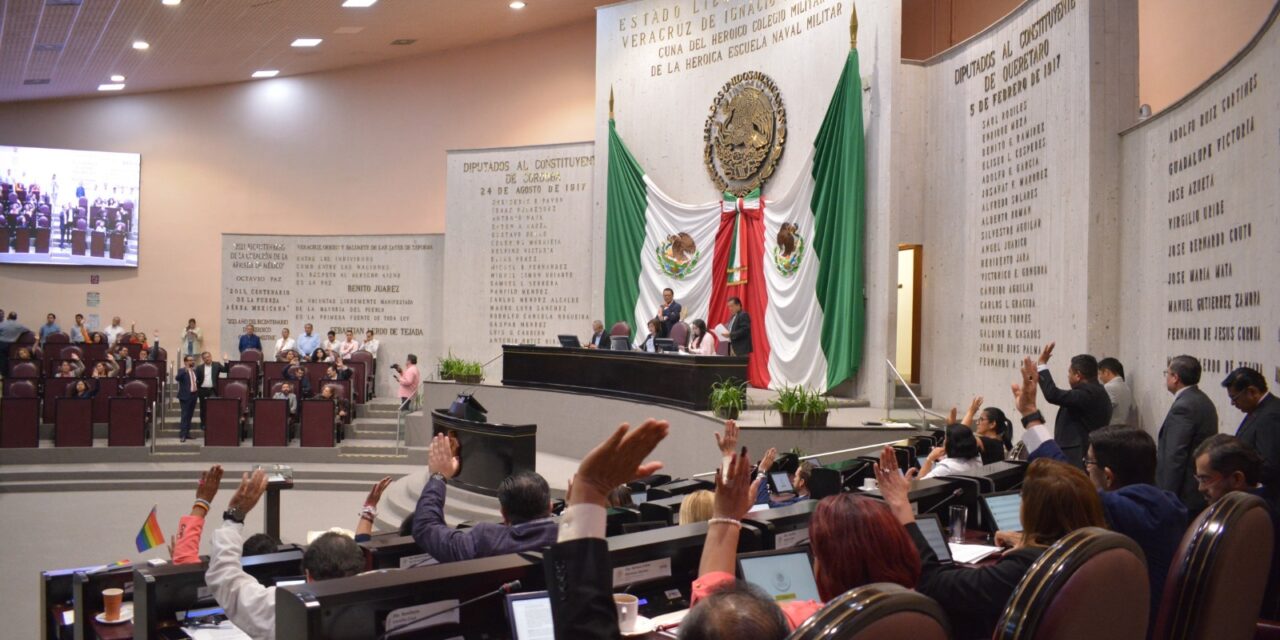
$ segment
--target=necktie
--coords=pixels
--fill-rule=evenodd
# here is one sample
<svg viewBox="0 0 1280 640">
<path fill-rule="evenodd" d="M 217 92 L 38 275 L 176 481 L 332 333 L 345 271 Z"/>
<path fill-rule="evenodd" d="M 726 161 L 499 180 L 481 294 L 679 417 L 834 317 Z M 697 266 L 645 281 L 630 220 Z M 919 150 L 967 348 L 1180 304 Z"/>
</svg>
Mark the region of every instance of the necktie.
<svg viewBox="0 0 1280 640">
<path fill-rule="evenodd" d="M 188 369 L 190 389 L 192 392 L 196 392 L 196 385 L 195 381 L 194 370 Z"/>
</svg>

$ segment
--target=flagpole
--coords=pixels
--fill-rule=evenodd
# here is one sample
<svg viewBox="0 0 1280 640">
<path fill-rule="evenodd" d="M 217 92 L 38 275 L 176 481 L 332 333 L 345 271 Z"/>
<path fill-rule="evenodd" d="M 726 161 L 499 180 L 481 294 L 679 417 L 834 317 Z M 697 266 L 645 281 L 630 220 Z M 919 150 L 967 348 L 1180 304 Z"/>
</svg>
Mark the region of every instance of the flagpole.
<svg viewBox="0 0 1280 640">
<path fill-rule="evenodd" d="M 851 49 L 857 49 L 857 40 L 858 24 L 856 2 L 852 4 L 850 28 L 850 45 Z"/>
</svg>

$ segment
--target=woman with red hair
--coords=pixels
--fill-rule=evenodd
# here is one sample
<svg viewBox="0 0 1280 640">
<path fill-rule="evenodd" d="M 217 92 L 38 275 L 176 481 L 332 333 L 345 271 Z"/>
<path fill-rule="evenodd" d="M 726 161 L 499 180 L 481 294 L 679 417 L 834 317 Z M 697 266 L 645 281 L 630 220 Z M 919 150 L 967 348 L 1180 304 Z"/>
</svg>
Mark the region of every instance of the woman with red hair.
<svg viewBox="0 0 1280 640">
<path fill-rule="evenodd" d="M 921 562 L 910 537 L 883 502 L 851 494 L 841 494 L 821 499 L 811 516 L 809 532 L 814 561 L 814 571 L 820 597 L 826 602 L 853 588 L 876 582 L 891 582 L 913 589 L 921 573 Z M 744 451 L 742 455 L 734 455 L 730 462 L 728 474 L 717 473 L 713 513 L 702 555 L 698 578 L 693 585 L 693 604 L 734 582 L 740 522 L 752 506 L 761 477 L 752 483 L 750 479 L 751 464 Z M 824 603 L 808 600 L 781 603 L 782 610 L 793 629 L 821 608 Z"/>
</svg>

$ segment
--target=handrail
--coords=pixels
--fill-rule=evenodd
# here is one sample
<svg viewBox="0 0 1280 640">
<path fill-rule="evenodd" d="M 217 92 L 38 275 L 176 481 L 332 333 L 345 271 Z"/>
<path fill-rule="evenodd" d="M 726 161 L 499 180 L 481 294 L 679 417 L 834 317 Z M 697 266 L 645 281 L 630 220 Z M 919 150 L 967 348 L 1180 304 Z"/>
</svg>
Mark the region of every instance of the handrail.
<svg viewBox="0 0 1280 640">
<path fill-rule="evenodd" d="M 879 449 L 892 444 L 901 440 L 901 438 L 894 440 L 871 445 L 866 445 L 862 446 L 831 451 L 803 456 L 799 458 L 802 461 L 829 456 L 855 452 L 872 449 Z M 697 478 L 715 476 L 716 470 L 692 475 L 691 478 Z"/>
<path fill-rule="evenodd" d="M 923 404 L 911 388 L 910 384 L 906 382 L 891 360 L 886 359 L 886 363 L 895 376 L 902 384 L 909 394 L 921 413 L 933 416 L 946 421 L 947 417 L 925 408 Z"/>
</svg>

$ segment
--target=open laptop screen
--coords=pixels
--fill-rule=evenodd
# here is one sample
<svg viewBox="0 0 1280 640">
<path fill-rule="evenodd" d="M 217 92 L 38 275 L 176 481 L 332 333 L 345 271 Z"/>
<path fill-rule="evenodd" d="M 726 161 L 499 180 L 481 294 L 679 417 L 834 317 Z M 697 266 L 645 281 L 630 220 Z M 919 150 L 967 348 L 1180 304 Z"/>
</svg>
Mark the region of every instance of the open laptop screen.
<svg viewBox="0 0 1280 640">
<path fill-rule="evenodd" d="M 742 578 L 760 587 L 779 602 L 794 600 L 808 600 L 821 601 L 814 577 L 808 550 L 791 548 L 786 550 L 744 554 L 739 556 L 739 572 Z"/>
<path fill-rule="evenodd" d="M 555 637 L 550 599 L 546 591 L 507 594 L 507 608 L 513 640 L 554 640 Z"/>
</svg>

